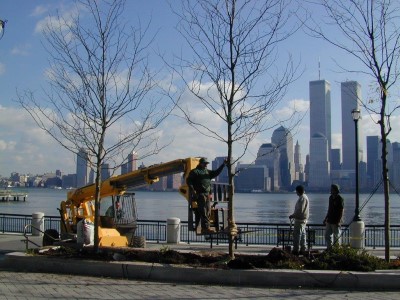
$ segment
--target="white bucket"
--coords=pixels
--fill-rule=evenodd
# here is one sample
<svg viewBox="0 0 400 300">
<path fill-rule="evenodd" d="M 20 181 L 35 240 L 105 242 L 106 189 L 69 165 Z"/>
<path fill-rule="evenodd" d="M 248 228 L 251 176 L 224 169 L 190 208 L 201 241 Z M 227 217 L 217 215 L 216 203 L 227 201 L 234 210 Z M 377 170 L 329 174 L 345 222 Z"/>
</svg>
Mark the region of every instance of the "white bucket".
<svg viewBox="0 0 400 300">
<path fill-rule="evenodd" d="M 93 245 L 94 243 L 94 225 L 93 223 L 86 220 L 82 220 L 77 223 L 77 242 L 78 244 L 89 245 Z"/>
<path fill-rule="evenodd" d="M 180 219 L 178 218 L 171 218 L 167 219 L 167 243 L 171 243 L 178 244 L 180 241 Z"/>
</svg>

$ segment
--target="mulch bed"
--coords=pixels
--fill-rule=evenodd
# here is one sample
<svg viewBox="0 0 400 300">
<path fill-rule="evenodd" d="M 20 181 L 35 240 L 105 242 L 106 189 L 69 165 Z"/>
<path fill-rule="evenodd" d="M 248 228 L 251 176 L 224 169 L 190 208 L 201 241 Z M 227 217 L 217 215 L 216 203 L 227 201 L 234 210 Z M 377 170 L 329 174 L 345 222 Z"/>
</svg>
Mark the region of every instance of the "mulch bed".
<svg viewBox="0 0 400 300">
<path fill-rule="evenodd" d="M 235 254 L 235 260 L 230 260 L 228 254 L 216 251 L 206 251 L 182 252 L 169 249 L 154 250 L 138 248 L 103 248 L 98 253 L 94 253 L 90 247 L 82 249 L 76 249 L 65 247 L 50 248 L 45 251 L 40 251 L 40 255 L 57 257 L 86 259 L 108 261 L 137 261 L 153 263 L 170 264 L 178 264 L 196 267 L 227 269 L 248 269 L 273 268 L 280 269 L 285 268 L 298 269 L 302 269 L 304 265 L 310 262 L 310 258 L 303 256 L 295 256 L 279 248 L 274 248 L 266 255 L 261 254 L 257 255 L 253 254 Z"/>
</svg>

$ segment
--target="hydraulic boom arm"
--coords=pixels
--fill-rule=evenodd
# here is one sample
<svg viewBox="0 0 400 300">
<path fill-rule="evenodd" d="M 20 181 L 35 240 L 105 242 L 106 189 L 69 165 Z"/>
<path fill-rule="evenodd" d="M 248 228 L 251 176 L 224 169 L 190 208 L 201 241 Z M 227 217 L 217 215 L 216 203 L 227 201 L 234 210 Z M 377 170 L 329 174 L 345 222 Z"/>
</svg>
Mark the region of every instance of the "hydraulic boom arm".
<svg viewBox="0 0 400 300">
<path fill-rule="evenodd" d="M 133 171 L 129 173 L 109 178 L 101 183 L 100 194 L 100 198 L 104 198 L 110 196 L 120 195 L 133 188 L 157 182 L 159 178 L 165 176 L 182 172 L 184 172 L 184 177 L 186 178 L 191 170 L 197 166 L 199 159 L 190 157 L 185 159 L 179 159 L 165 163 L 155 165 L 138 170 Z M 77 208 L 83 203 L 94 200 L 95 194 L 95 184 L 91 184 L 68 192 L 67 197 L 67 202 L 74 204 Z M 181 188 L 181 193 L 188 199 L 187 189 Z"/>
</svg>

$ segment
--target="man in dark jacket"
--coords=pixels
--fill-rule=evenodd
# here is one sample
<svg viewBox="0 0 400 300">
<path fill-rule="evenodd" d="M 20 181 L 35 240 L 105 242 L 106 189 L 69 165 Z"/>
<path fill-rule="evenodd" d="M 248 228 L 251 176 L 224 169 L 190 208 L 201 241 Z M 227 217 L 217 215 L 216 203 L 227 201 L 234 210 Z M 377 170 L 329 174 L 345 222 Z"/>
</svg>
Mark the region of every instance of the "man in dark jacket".
<svg viewBox="0 0 400 300">
<path fill-rule="evenodd" d="M 329 249 L 334 244 L 341 244 L 341 224 L 343 215 L 344 207 L 344 200 L 340 194 L 340 187 L 336 184 L 331 184 L 331 194 L 329 198 L 329 202 L 328 211 L 326 216 L 324 220 L 324 225 L 326 226 L 325 237 L 326 242 Z"/>
<path fill-rule="evenodd" d="M 214 233 L 215 229 L 210 228 L 209 213 L 210 210 L 209 199 L 211 192 L 211 180 L 219 175 L 222 171 L 227 162 L 226 158 L 224 162 L 217 170 L 208 170 L 206 166 L 210 163 L 204 157 L 199 160 L 198 166 L 190 172 L 187 178 L 186 182 L 189 188 L 191 193 L 196 200 L 198 205 L 197 210 L 200 220 L 202 229 L 201 233 Z M 198 225 L 196 222 L 196 230 Z"/>
</svg>

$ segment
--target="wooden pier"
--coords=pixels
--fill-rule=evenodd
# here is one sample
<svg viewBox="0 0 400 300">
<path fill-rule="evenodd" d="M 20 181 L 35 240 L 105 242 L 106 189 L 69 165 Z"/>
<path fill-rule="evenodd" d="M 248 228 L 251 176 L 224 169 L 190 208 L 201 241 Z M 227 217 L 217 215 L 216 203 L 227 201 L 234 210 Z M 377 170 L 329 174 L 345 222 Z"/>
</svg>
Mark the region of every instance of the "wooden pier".
<svg viewBox="0 0 400 300">
<path fill-rule="evenodd" d="M 28 194 L 27 193 L 10 190 L 6 189 L 7 190 L 0 190 L 0 201 L 6 202 L 7 201 L 23 201 L 25 202 L 28 196 Z"/>
</svg>

